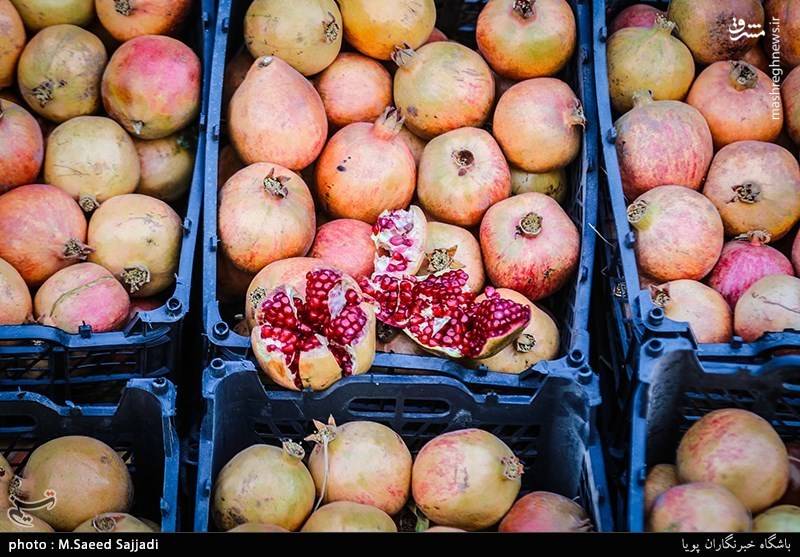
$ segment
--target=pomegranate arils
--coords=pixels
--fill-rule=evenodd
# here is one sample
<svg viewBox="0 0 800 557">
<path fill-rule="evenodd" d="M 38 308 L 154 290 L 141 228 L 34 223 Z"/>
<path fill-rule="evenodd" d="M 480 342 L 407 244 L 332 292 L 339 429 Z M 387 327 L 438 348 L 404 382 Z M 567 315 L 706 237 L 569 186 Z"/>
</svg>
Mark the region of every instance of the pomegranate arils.
<svg viewBox="0 0 800 557">
<path fill-rule="evenodd" d="M 372 238 L 376 248 L 375 267 L 376 274 L 389 274 L 393 276 L 413 275 L 418 271 L 423 259 L 427 224 L 424 216 L 418 207 L 412 206 L 407 210 L 386 211 L 380 215 L 373 228 Z"/>
</svg>

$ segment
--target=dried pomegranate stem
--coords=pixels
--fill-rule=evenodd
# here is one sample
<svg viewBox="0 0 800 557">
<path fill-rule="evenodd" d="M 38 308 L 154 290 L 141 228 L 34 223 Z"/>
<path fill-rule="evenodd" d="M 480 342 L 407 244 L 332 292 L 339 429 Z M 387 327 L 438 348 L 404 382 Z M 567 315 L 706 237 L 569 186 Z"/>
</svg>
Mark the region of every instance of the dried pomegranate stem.
<svg viewBox="0 0 800 557">
<path fill-rule="evenodd" d="M 64 246 L 63 257 L 66 259 L 72 259 L 85 260 L 87 257 L 93 250 L 92 248 L 84 244 L 80 241 L 76 239 L 69 239 Z"/>
<path fill-rule="evenodd" d="M 515 456 L 502 457 L 501 462 L 504 467 L 503 476 L 511 481 L 519 478 L 524 474 L 524 467 L 521 461 Z"/>
<path fill-rule="evenodd" d="M 82 194 L 79 198 L 78 205 L 85 211 L 83 212 L 89 213 L 93 211 L 98 208 L 100 204 L 94 195 L 86 194 Z"/>
<path fill-rule="evenodd" d="M 630 224 L 634 225 L 640 222 L 644 217 L 646 213 L 648 205 L 647 201 L 641 200 L 637 200 L 627 207 L 627 219 Z"/>
<path fill-rule="evenodd" d="M 92 526 L 95 531 L 103 533 L 106 532 L 113 532 L 117 524 L 117 520 L 112 516 L 98 517 L 97 516 L 92 519 Z"/>
<path fill-rule="evenodd" d="M 659 32 L 666 34 L 671 34 L 676 27 L 675 23 L 667 19 L 665 15 L 659 14 L 656 19 L 653 29 L 655 29 Z"/>
<path fill-rule="evenodd" d="M 416 53 L 409 44 L 405 43 L 401 45 L 395 46 L 394 50 L 391 55 L 391 59 L 400 67 L 409 64 L 416 55 Z"/>
<path fill-rule="evenodd" d="M 332 43 L 338 38 L 339 32 L 339 27 L 334 16 L 331 12 L 328 12 L 329 20 L 323 22 L 325 41 L 328 43 Z"/>
<path fill-rule="evenodd" d="M 536 340 L 534 336 L 530 334 L 526 333 L 522 333 L 517 338 L 515 342 L 515 348 L 517 352 L 523 353 L 527 353 L 533 350 L 536 344 Z"/>
<path fill-rule="evenodd" d="M 753 88 L 757 85 L 758 79 L 758 75 L 756 69 L 748 63 L 741 61 L 731 61 L 731 71 L 730 76 L 732 85 L 738 90 L 740 91 Z"/>
<path fill-rule="evenodd" d="M 534 212 L 530 212 L 521 219 L 517 226 L 517 234 L 528 237 L 533 237 L 537 236 L 541 233 L 543 220 L 541 216 Z"/>
<path fill-rule="evenodd" d="M 748 232 L 741 234 L 735 237 L 734 240 L 743 241 L 748 241 L 755 245 L 761 245 L 768 244 L 771 240 L 771 235 L 768 231 L 764 230 L 753 230 Z"/>
<path fill-rule="evenodd" d="M 527 19 L 534 15 L 534 8 L 535 0 L 515 0 L 513 7 L 513 11 L 520 15 L 522 18 Z"/>
<path fill-rule="evenodd" d="M 305 456 L 305 452 L 302 446 L 299 444 L 287 439 L 282 441 L 282 447 L 285 455 L 293 459 L 302 460 Z"/>
<path fill-rule="evenodd" d="M 667 286 L 662 287 L 652 286 L 651 289 L 651 298 L 654 304 L 655 305 L 664 309 L 671 300 Z"/>
<path fill-rule="evenodd" d="M 734 186 L 733 189 L 735 196 L 731 201 L 733 202 L 737 201 L 749 204 L 753 204 L 759 201 L 761 193 L 761 187 L 757 184 L 750 182 L 746 182 L 742 184 Z"/>
</svg>

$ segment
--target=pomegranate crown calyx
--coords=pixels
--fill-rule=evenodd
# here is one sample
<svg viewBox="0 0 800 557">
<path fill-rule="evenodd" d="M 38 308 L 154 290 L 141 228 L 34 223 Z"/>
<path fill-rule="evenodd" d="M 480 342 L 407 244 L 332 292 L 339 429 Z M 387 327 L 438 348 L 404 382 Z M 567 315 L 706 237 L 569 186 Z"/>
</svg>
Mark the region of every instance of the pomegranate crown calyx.
<svg viewBox="0 0 800 557">
<path fill-rule="evenodd" d="M 325 42 L 329 43 L 333 43 L 338 38 L 340 29 L 335 17 L 331 12 L 328 12 L 329 19 L 322 21 L 324 32 Z"/>
<path fill-rule="evenodd" d="M 522 333 L 516 338 L 514 346 L 517 352 L 523 353 L 527 353 L 533 350 L 536 344 L 536 340 L 534 335 L 527 333 Z"/>
<path fill-rule="evenodd" d="M 92 520 L 92 525 L 93 529 L 97 532 L 113 532 L 117 524 L 117 521 L 114 516 L 95 516 Z"/>
<path fill-rule="evenodd" d="M 524 19 L 528 19 L 535 15 L 534 4 L 535 6 L 535 0 L 515 0 L 512 9 L 513 11 Z"/>
<path fill-rule="evenodd" d="M 660 286 L 651 286 L 651 297 L 653 304 L 664 309 L 671 300 L 669 293 L 669 289 L 668 285 L 664 285 Z"/>
<path fill-rule="evenodd" d="M 282 440 L 282 447 L 284 454 L 294 459 L 301 460 L 305 457 L 305 452 L 300 444 L 288 439 L 284 439 L 286 440 Z"/>
<path fill-rule="evenodd" d="M 543 226 L 543 218 L 535 212 L 529 212 L 520 220 L 517 226 L 517 235 L 528 237 L 533 237 L 537 236 L 542 232 Z"/>
<path fill-rule="evenodd" d="M 274 57 L 270 56 L 263 56 L 258 59 L 258 67 L 261 68 L 265 68 L 269 66 L 272 62 Z"/>
<path fill-rule="evenodd" d="M 317 420 L 313 420 L 314 426 L 316 427 L 317 431 L 307 436 L 304 440 L 313 442 L 323 446 L 325 446 L 336 438 L 337 432 L 337 427 L 333 416 L 330 415 L 327 424 Z"/>
<path fill-rule="evenodd" d="M 388 140 L 397 136 L 402 129 L 405 119 L 400 108 L 391 106 L 387 106 L 381 115 L 373 125 L 373 129 L 379 138 Z"/>
<path fill-rule="evenodd" d="M 501 458 L 501 462 L 504 468 L 503 474 L 506 479 L 513 480 L 520 479 L 524 472 L 524 467 L 522 462 L 517 457 L 512 455 Z"/>
<path fill-rule="evenodd" d="M 391 55 L 391 60 L 401 68 L 411 62 L 416 55 L 416 51 L 407 43 L 403 43 L 402 45 L 396 45 Z"/>
<path fill-rule="evenodd" d="M 734 88 L 740 91 L 756 87 L 758 80 L 758 72 L 755 67 L 743 61 L 731 61 L 731 70 L 730 77 Z"/>
<path fill-rule="evenodd" d="M 438 273 L 452 269 L 460 269 L 466 266 L 459 262 L 455 258 L 458 246 L 455 245 L 449 248 L 438 248 L 426 254 L 426 258 L 428 262 L 427 270 L 431 273 Z"/>
<path fill-rule="evenodd" d="M 288 190 L 285 183 L 291 179 L 285 176 L 275 176 L 275 168 L 272 168 L 266 177 L 264 178 L 263 183 L 265 190 L 270 194 L 284 199 L 288 194 Z"/>
<path fill-rule="evenodd" d="M 771 240 L 771 234 L 765 230 L 758 229 L 756 230 L 752 230 L 734 237 L 734 240 L 741 241 L 746 241 L 756 245 L 762 245 L 769 244 Z"/>
<path fill-rule="evenodd" d="M 634 107 L 645 106 L 654 102 L 654 99 L 652 90 L 645 89 L 635 91 L 632 95 L 632 99 Z"/>
<path fill-rule="evenodd" d="M 753 204 L 758 202 L 761 196 L 761 186 L 752 182 L 747 182 L 733 186 L 734 197 L 729 202 L 741 202 L 747 204 Z"/>
<path fill-rule="evenodd" d="M 638 199 L 629 205 L 626 211 L 628 222 L 633 225 L 635 225 L 643 220 L 646 214 L 648 206 L 647 201 Z"/>
<path fill-rule="evenodd" d="M 671 35 L 673 31 L 677 27 L 675 23 L 671 21 L 663 14 L 659 14 L 656 19 L 652 28 L 658 32 L 668 34 L 666 35 Z"/>
</svg>

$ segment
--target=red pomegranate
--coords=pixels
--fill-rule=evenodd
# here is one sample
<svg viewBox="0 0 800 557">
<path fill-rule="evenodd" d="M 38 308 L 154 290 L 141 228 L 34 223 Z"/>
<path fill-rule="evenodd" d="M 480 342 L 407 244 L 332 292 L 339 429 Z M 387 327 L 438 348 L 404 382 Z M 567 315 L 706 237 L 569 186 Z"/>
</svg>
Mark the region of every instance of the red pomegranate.
<svg viewBox="0 0 800 557">
<path fill-rule="evenodd" d="M 220 151 L 218 163 L 218 176 L 217 187 L 222 188 L 223 186 L 235 173 L 244 168 L 245 165 L 241 162 L 235 149 L 230 145 L 225 145 Z"/>
<path fill-rule="evenodd" d="M 290 441 L 285 441 L 282 448 L 260 444 L 252 445 L 236 454 L 222 469 L 217 476 L 212 497 L 212 515 L 215 523 L 221 530 L 230 530 L 237 526 L 251 522 L 270 524 L 292 531 L 299 529 L 311 512 L 314 504 L 315 487 L 312 477 L 302 460 L 305 454 L 301 446 Z M 265 498 L 270 501 L 269 505 L 262 504 Z"/>
<path fill-rule="evenodd" d="M 800 274 L 800 232 L 798 232 L 793 243 L 791 255 L 792 262 L 795 270 L 797 274 Z"/>
<path fill-rule="evenodd" d="M 55 122 L 62 122 L 77 116 L 91 114 L 97 111 L 100 106 L 100 92 L 101 78 L 108 59 L 104 45 L 95 35 L 75 25 L 54 25 L 39 32 L 29 41 L 19 59 L 17 77 L 20 92 L 29 106 L 40 115 Z"/>
<path fill-rule="evenodd" d="M 330 65 L 339 53 L 342 42 L 342 18 L 335 0 L 300 0 L 289 2 L 282 0 L 254 0 L 247 10 L 244 20 L 244 42 L 253 57 L 275 56 L 280 58 L 305 76 L 315 75 Z"/>
<path fill-rule="evenodd" d="M 317 496 L 322 498 L 324 503 L 339 501 L 349 501 L 375 507 L 393 516 L 403 509 L 410 494 L 412 457 L 402 438 L 390 428 L 379 423 L 364 421 L 355 421 L 336 426 L 333 422 L 326 425 L 316 421 L 318 431 L 311 437 L 316 444 L 310 456 L 308 465 L 317 489 Z"/>
<path fill-rule="evenodd" d="M 92 212 L 103 202 L 114 196 L 132 193 L 136 190 L 140 180 L 140 160 L 133 142 L 121 126 L 109 118 L 93 116 L 82 116 L 68 120 L 57 127 L 49 134 L 44 165 L 44 177 L 46 182 L 63 190 L 76 200 L 84 211 Z"/>
<path fill-rule="evenodd" d="M 81 325 L 89 325 L 95 333 L 117 330 L 127 323 L 130 305 L 129 296 L 123 287 L 109 271 L 95 263 L 84 262 L 61 269 L 44 282 L 37 292 L 34 301 L 34 308 L 36 319 L 41 324 L 58 328 L 71 334 L 77 334 Z"/>
<path fill-rule="evenodd" d="M 178 266 L 183 228 L 181 219 L 171 207 L 162 201 L 148 196 L 137 194 L 128 194 L 114 197 L 106 201 L 93 214 L 88 226 L 88 242 L 93 250 L 89 260 L 108 269 L 125 287 L 132 297 L 148 297 L 161 293 L 174 283 Z"/>
<path fill-rule="evenodd" d="M 729 408 L 710 412 L 694 423 L 682 438 L 678 448 L 676 462 L 680 479 L 684 482 L 713 482 L 728 489 L 752 512 L 759 512 L 767 508 L 780 499 L 787 487 L 789 475 L 788 454 L 782 441 L 768 421 L 753 413 L 745 410 Z"/>
<path fill-rule="evenodd" d="M 680 481 L 677 475 L 677 466 L 669 464 L 658 464 L 651 468 L 646 477 L 644 492 L 645 494 L 645 514 L 649 515 L 657 498 L 666 491 L 680 484 Z"/>
<path fill-rule="evenodd" d="M 800 5 L 790 0 L 768 0 L 765 2 L 767 39 L 768 44 L 773 44 L 774 39 L 773 30 L 779 30 L 780 57 L 784 65 L 792 68 L 800 64 Z M 770 22 L 779 21 L 778 27 Z"/>
<path fill-rule="evenodd" d="M 609 36 L 621 29 L 629 27 L 637 27 L 652 28 L 656 21 L 659 15 L 665 16 L 664 12 L 648 4 L 634 4 L 622 10 L 613 20 L 608 30 Z"/>
<path fill-rule="evenodd" d="M 307 388 L 322 390 L 343 377 L 365 373 L 371 367 L 375 352 L 375 319 L 373 306 L 364 300 L 356 281 L 331 267 L 307 272 L 304 286 L 295 289 L 292 285 L 282 285 L 267 293 L 255 316 L 257 323 L 251 334 L 252 349 L 261 368 L 267 376 L 278 384 L 289 389 L 300 390 Z"/>
<path fill-rule="evenodd" d="M 73 532 L 104 533 L 152 533 L 156 531 L 150 525 L 139 519 L 129 514 L 123 513 L 102 513 L 85 521 L 74 529 Z"/>
<path fill-rule="evenodd" d="M 427 141 L 416 136 L 405 127 L 403 127 L 398 135 L 403 139 L 411 152 L 417 166 L 418 168 L 425 146 L 427 145 Z"/>
<path fill-rule="evenodd" d="M 428 353 L 399 329 L 387 325 L 378 321 L 376 335 L 377 337 L 376 350 L 380 352 L 397 354 L 420 355 L 427 355 Z"/>
<path fill-rule="evenodd" d="M 539 308 L 522 295 L 515 291 L 499 287 L 497 291 L 501 297 L 531 308 L 531 319 L 528 325 L 514 338 L 512 342 L 495 355 L 488 358 L 473 361 L 475 365 L 482 365 L 491 371 L 503 373 L 521 373 L 542 360 L 554 360 L 559 353 L 560 335 L 557 325 L 548 313 Z M 482 300 L 481 296 L 476 300 Z"/>
<path fill-rule="evenodd" d="M 651 532 L 745 532 L 751 529 L 751 517 L 747 509 L 730 491 L 719 485 L 707 482 L 695 482 L 672 487 L 655 500 L 646 529 Z"/>
<path fill-rule="evenodd" d="M 181 198 L 189 188 L 193 176 L 195 157 L 193 144 L 188 134 L 178 133 L 164 138 L 151 140 L 135 140 L 134 144 L 139 157 L 141 178 L 135 192 L 152 196 L 167 202 L 174 202 Z"/>
<path fill-rule="evenodd" d="M 766 74 L 770 74 L 771 72 L 769 68 L 770 61 L 760 44 L 756 43 L 753 47 L 744 54 L 741 60 L 757 68 Z"/>
<path fill-rule="evenodd" d="M 228 530 L 228 533 L 240 533 L 244 532 L 246 533 L 250 532 L 257 533 L 286 533 L 290 531 L 277 525 L 258 523 L 248 523 L 240 524 L 240 525 Z"/>
<path fill-rule="evenodd" d="M 4 30 L 0 38 L 0 89 L 12 86 L 15 81 L 17 62 L 24 48 L 26 36 L 23 22 L 15 8 L 9 0 L 0 0 L 0 29 Z"/>
<path fill-rule="evenodd" d="M 473 234 L 466 229 L 448 224 L 436 222 L 428 222 L 425 241 L 425 261 L 417 274 L 422 275 L 441 272 L 452 269 L 463 269 L 469 277 L 466 287 L 470 292 L 477 293 L 482 290 L 485 280 L 483 264 L 479 243 Z"/>
<path fill-rule="evenodd" d="M 481 127 L 489 116 L 494 100 L 495 85 L 491 70 L 478 53 L 458 43 L 450 41 L 441 41 L 424 45 L 416 51 L 409 48 L 400 48 L 395 51 L 392 58 L 398 66 L 394 79 L 394 101 L 405 117 L 407 126 L 414 134 L 427 139 L 458 128 L 470 126 Z"/>
<path fill-rule="evenodd" d="M 667 185 L 654 188 L 639 196 L 627 209 L 628 221 L 636 232 L 636 242 L 634 247 L 640 272 L 656 280 L 663 282 L 681 279 L 701 280 L 711 271 L 719 258 L 724 240 L 724 232 L 722 220 L 713 203 L 702 194 L 682 186 Z"/>
<path fill-rule="evenodd" d="M 566 0 L 495 0 L 486 4 L 479 15 L 476 27 L 476 38 L 479 51 L 495 71 L 502 76 L 518 80 L 555 75 L 563 68 L 572 56 L 576 45 L 576 25 L 572 9 Z"/>
<path fill-rule="evenodd" d="M 628 27 L 615 32 L 607 41 L 607 69 L 609 81 L 609 92 L 612 106 L 618 112 L 623 113 L 633 108 L 633 94 L 638 91 L 651 90 L 655 100 L 683 100 L 690 88 L 695 74 L 695 67 L 691 52 L 681 41 L 671 35 L 676 25 L 660 16 L 652 28 L 636 27 Z"/>
<path fill-rule="evenodd" d="M 800 144 L 800 70 L 794 69 L 787 75 L 780 86 L 786 126 L 786 130 L 795 144 Z"/>
<path fill-rule="evenodd" d="M 542 173 L 565 167 L 577 157 L 581 147 L 582 132 L 586 122 L 580 102 L 568 85 L 562 81 L 554 78 L 537 78 L 517 83 L 502 95 L 495 110 L 493 122 L 493 133 L 511 165 L 530 172 Z M 531 149 L 531 145 L 536 145 L 536 149 Z"/>
<path fill-rule="evenodd" d="M 227 108 L 234 93 L 244 80 L 255 60 L 245 46 L 242 46 L 231 59 L 226 63 L 223 81 L 223 86 L 222 107 Z"/>
<path fill-rule="evenodd" d="M 348 125 L 333 136 L 325 147 L 316 164 L 316 181 L 317 197 L 326 212 L 335 218 L 351 218 L 373 224 L 383 211 L 405 208 L 411 202 L 416 182 L 416 167 L 413 156 L 405 143 L 398 135 L 403 123 L 403 118 L 398 110 L 389 107 L 374 124 L 361 122 Z"/>
<path fill-rule="evenodd" d="M 158 309 L 162 307 L 164 303 L 160 298 L 156 297 L 144 298 L 135 299 L 130 301 L 130 307 L 128 317 L 129 322 L 136 318 L 139 313 L 144 313 Z"/>
<path fill-rule="evenodd" d="M 397 532 L 397 528 L 390 516 L 378 508 L 369 505 L 346 501 L 337 501 L 323 506 L 313 513 L 300 531 L 305 532 L 326 532 L 330 533 L 353 532 Z"/>
<path fill-rule="evenodd" d="M 388 71 L 378 62 L 362 54 L 345 52 L 338 55 L 334 61 L 320 74 L 314 79 L 314 84 L 323 102 L 329 123 L 332 127 L 339 128 L 355 122 L 374 122 L 382 113 L 387 105 L 392 105 L 392 78 Z"/>
<path fill-rule="evenodd" d="M 700 343 L 724 343 L 730 341 L 733 334 L 733 318 L 731 308 L 721 294 L 712 288 L 694 280 L 680 279 L 657 286 L 651 287 L 651 294 L 654 304 L 664 309 L 664 314 L 673 321 L 688 323 L 695 339 Z"/>
<path fill-rule="evenodd" d="M 518 195 L 530 192 L 542 193 L 551 197 L 560 204 L 563 205 L 566 200 L 569 189 L 569 184 L 566 174 L 566 170 L 562 168 L 543 173 L 532 173 L 511 167 L 511 177 L 512 195 Z"/>
<path fill-rule="evenodd" d="M 770 240 L 769 234 L 763 231 L 755 230 L 726 243 L 723 248 L 722 253 L 708 280 L 709 285 L 723 296 L 731 308 L 735 308 L 736 304 L 743 293 L 753 284 L 765 276 L 776 274 L 794 275 L 792 263 L 779 251 L 767 245 Z"/>
<path fill-rule="evenodd" d="M 15 268 L 30 287 L 37 287 L 57 271 L 74 263 L 85 259 L 91 250 L 86 244 L 87 225 L 83 212 L 74 200 L 61 190 L 51 185 L 32 184 L 16 188 L 0 196 L 0 256 Z"/>
<path fill-rule="evenodd" d="M 742 294 L 735 308 L 734 317 L 734 331 L 747 342 L 755 341 L 767 332 L 781 332 L 787 329 L 800 330 L 800 278 L 784 275 L 769 275 L 757 281 Z"/>
<path fill-rule="evenodd" d="M 304 256 L 311 247 L 315 232 L 315 217 L 313 200 L 307 186 L 297 174 L 281 166 L 268 163 L 255 163 L 241 170 L 229 179 L 220 191 L 218 221 L 222 252 L 237 268 L 250 273 L 256 273 L 271 262 L 288 257 Z"/>
<path fill-rule="evenodd" d="M 617 135 L 615 144 L 618 157 L 623 188 L 626 198 L 632 199 L 657 186 L 672 184 L 680 184 L 699 191 L 714 155 L 713 139 L 708 125 L 700 112 L 691 106 L 679 101 L 653 101 L 650 91 L 634 93 L 634 108 L 619 118 L 615 124 Z"/>
<path fill-rule="evenodd" d="M 377 3 L 371 0 L 338 0 L 343 20 L 345 37 L 348 43 L 367 56 L 381 60 L 390 60 L 395 46 L 406 44 L 415 49 L 423 45 L 432 33 L 436 18 L 436 8 L 433 0 L 398 0 L 387 3 Z"/>
<path fill-rule="evenodd" d="M 425 247 L 427 239 L 427 220 L 422 211 L 416 206 L 412 205 L 408 210 L 399 209 L 394 211 L 386 211 L 381 214 L 373 227 L 372 237 L 375 248 L 375 254 L 374 265 L 376 274 L 398 276 L 414 275 L 420 270 L 425 258 Z"/>
<path fill-rule="evenodd" d="M 330 267 L 330 265 L 317 258 L 305 257 L 292 257 L 285 259 L 281 259 L 269 264 L 253 277 L 246 290 L 245 301 L 245 316 L 249 329 L 256 326 L 256 314 L 259 310 L 268 293 L 283 285 L 288 285 L 297 290 L 304 290 L 306 281 L 306 275 L 309 271 Z"/>
<path fill-rule="evenodd" d="M 12 102 L 0 100 L 0 195 L 12 188 L 34 182 L 39 174 L 44 156 L 44 149 L 42 133 L 38 123 L 24 108 Z"/>
<path fill-rule="evenodd" d="M 361 221 L 350 219 L 338 219 L 326 223 L 318 228 L 309 256 L 319 258 L 325 262 L 341 270 L 356 279 L 370 276 L 374 270 L 375 247 L 372 238 L 372 227 L 368 224 Z"/>
<path fill-rule="evenodd" d="M 774 242 L 788 233 L 800 219 L 800 168 L 796 159 L 788 150 L 771 143 L 751 141 L 743 141 L 726 146 L 717 153 L 712 162 L 703 190 L 704 195 L 711 200 L 718 210 L 728 235 L 737 236 L 755 230 L 765 230 Z"/>
<path fill-rule="evenodd" d="M 511 195 L 510 170 L 501 150 L 491 134 L 482 129 L 465 127 L 445 133 L 431 140 L 426 146 L 420 162 L 417 183 L 417 196 L 421 206 L 431 218 L 452 224 L 468 227 L 477 226 L 488 208 Z"/>
<path fill-rule="evenodd" d="M 104 72 L 102 83 L 102 98 L 106 111 L 129 132 L 139 139 L 155 139 L 168 136 L 184 128 L 193 121 L 200 109 L 201 82 L 201 66 L 198 57 L 188 46 L 177 40 L 162 35 L 143 35 L 127 41 L 114 52 Z"/>
<path fill-rule="evenodd" d="M 516 290 L 534 302 L 551 295 L 563 287 L 576 271 L 580 253 L 580 236 L 576 226 L 555 200 L 543 194 L 525 193 L 508 199 L 496 204 L 487 211 L 480 228 L 480 243 L 488 275 L 494 286 Z"/>
<path fill-rule="evenodd" d="M 789 505 L 781 505 L 769 509 L 755 517 L 753 524 L 753 532 L 773 533 L 776 532 L 800 532 L 800 507 Z"/>
<path fill-rule="evenodd" d="M 17 325 L 25 323 L 32 318 L 32 303 L 30 291 L 22 277 L 9 263 L 0 258 L 0 291 L 3 295 L 0 299 L 0 325 Z"/>
<path fill-rule="evenodd" d="M 435 27 L 424 44 L 433 43 L 431 42 L 447 41 L 448 37 L 440 30 Z"/>
<path fill-rule="evenodd" d="M 418 508 L 431 520 L 439 525 L 456 527 L 471 531 L 484 529 L 499 522 L 513 504 L 521 487 L 522 464 L 504 442 L 490 433 L 479 429 L 465 429 L 441 434 L 424 445 L 416 457 L 412 472 L 412 494 Z"/>
<path fill-rule="evenodd" d="M 177 32 L 191 10 L 193 0 L 95 0 L 97 15 L 102 25 L 117 41 L 124 42 L 143 35 L 172 35 Z"/>
<path fill-rule="evenodd" d="M 703 70 L 695 81 L 685 101 L 699 110 L 707 121 L 717 149 L 738 141 L 749 140 L 772 141 L 777 138 L 783 126 L 783 112 L 779 96 L 772 96 L 773 82 L 767 75 L 757 68 L 745 62 L 739 61 L 726 61 L 715 63 Z"/>
<path fill-rule="evenodd" d="M 90 23 L 95 13 L 94 0 L 11 0 L 22 18 L 27 28 L 35 32 L 47 27 L 62 24 L 70 24 L 78 26 L 84 26 Z"/>
<path fill-rule="evenodd" d="M 756 43 L 759 35 L 755 32 L 746 34 L 751 28 L 738 29 L 737 20 L 756 26 L 759 31 L 764 24 L 764 11 L 760 0 L 672 0 L 669 5 L 667 17 L 676 24 L 678 36 L 689 48 L 698 64 L 711 64 L 718 61 L 738 59 Z"/>
<path fill-rule="evenodd" d="M 324 106 L 315 89 L 302 75 L 278 57 L 260 57 L 251 67 L 242 83 L 233 95 L 229 105 L 228 122 L 232 142 L 244 163 L 269 162 L 295 170 L 302 169 L 314 161 L 320 153 L 327 137 L 328 127 Z"/>
<path fill-rule="evenodd" d="M 572 500 L 561 495 L 544 491 L 535 491 L 524 496 L 516 502 L 500 523 L 498 530 L 503 533 L 526 532 L 585 532 L 591 529 L 591 522 L 583 508 Z"/>
</svg>

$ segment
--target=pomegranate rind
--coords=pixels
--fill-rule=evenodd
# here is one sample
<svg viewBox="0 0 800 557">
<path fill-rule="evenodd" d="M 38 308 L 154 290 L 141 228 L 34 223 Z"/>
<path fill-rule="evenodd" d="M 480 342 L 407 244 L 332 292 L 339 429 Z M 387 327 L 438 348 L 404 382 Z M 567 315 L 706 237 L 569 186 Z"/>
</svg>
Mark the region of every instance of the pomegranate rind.
<svg viewBox="0 0 800 557">
<path fill-rule="evenodd" d="M 397 528 L 391 517 L 378 508 L 363 504 L 345 501 L 337 501 L 323 506 L 313 513 L 301 530 L 303 532 L 397 532 Z"/>
</svg>

